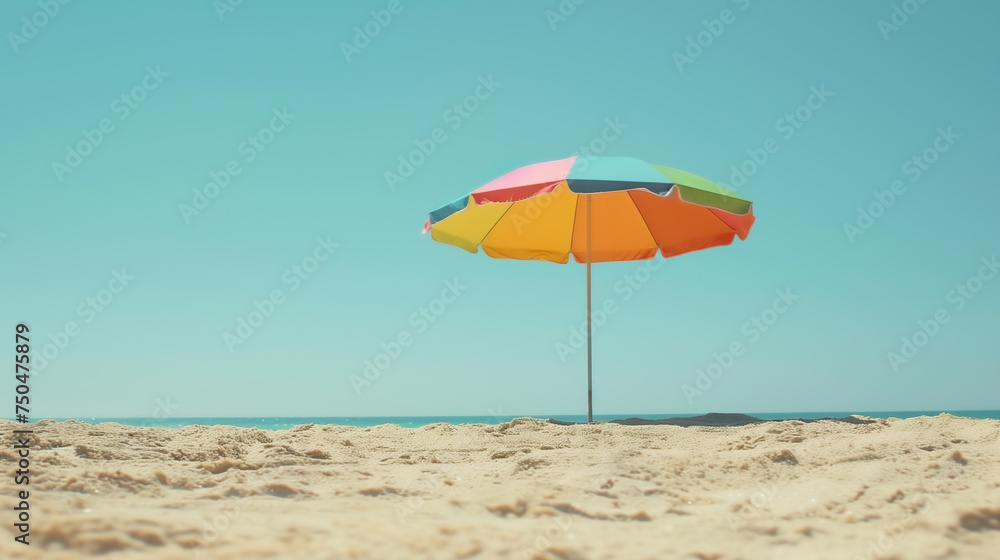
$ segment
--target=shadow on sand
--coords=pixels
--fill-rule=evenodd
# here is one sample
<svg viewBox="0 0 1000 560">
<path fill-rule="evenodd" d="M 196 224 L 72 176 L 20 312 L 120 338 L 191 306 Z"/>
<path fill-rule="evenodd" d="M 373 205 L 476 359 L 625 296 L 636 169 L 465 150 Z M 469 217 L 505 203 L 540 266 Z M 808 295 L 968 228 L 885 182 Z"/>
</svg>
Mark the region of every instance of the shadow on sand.
<svg viewBox="0 0 1000 560">
<path fill-rule="evenodd" d="M 868 424 L 876 422 L 876 420 L 857 416 L 850 416 L 838 418 L 820 418 L 814 419 L 788 418 L 772 420 L 766 420 L 743 414 L 710 413 L 704 415 L 689 417 L 678 417 L 654 420 L 637 418 L 616 419 L 605 422 L 626 425 L 671 425 L 685 427 L 693 426 L 716 427 L 742 426 L 752 424 L 793 420 L 809 423 L 824 420 L 841 422 L 853 424 Z M 581 423 L 549 419 L 548 422 L 559 425 L 572 425 Z"/>
</svg>

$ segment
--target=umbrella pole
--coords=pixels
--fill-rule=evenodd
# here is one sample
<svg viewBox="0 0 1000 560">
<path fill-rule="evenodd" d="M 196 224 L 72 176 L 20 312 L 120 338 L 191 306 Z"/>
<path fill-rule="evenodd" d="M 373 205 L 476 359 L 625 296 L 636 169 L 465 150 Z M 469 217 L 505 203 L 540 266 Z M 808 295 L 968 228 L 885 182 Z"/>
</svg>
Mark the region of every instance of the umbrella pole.
<svg viewBox="0 0 1000 560">
<path fill-rule="evenodd" d="M 593 423 L 592 394 L 592 329 L 591 296 L 591 195 L 586 195 L 587 207 L 587 232 L 586 247 L 587 255 L 586 264 L 587 286 L 587 348 L 588 370 L 587 374 L 588 392 L 588 423 Z"/>
</svg>

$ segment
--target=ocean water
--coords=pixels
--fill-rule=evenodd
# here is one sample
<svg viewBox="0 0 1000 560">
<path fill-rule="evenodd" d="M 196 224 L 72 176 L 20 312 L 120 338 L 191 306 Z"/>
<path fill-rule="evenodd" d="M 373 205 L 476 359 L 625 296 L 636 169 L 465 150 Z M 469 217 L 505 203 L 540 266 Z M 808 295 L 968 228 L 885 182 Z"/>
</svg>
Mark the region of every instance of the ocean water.
<svg viewBox="0 0 1000 560">
<path fill-rule="evenodd" d="M 52 418 L 56 420 L 76 420 L 94 424 L 105 422 L 115 422 L 128 425 L 173 428 L 195 425 L 230 425 L 240 427 L 280 430 L 303 424 L 325 424 L 367 427 L 385 424 L 393 424 L 408 428 L 416 428 L 434 423 L 463 424 L 499 424 L 525 415 L 506 416 L 454 416 L 400 417 L 385 416 L 377 417 L 202 417 L 150 418 Z M 935 416 L 942 413 L 981 419 L 1000 419 L 1000 410 L 939 411 L 885 411 L 839 412 L 745 413 L 751 416 L 765 420 L 836 418 L 857 414 L 877 418 L 907 418 L 921 416 Z M 635 417 L 654 420 L 694 415 L 660 414 L 615 414 L 594 416 L 595 421 L 605 421 Z M 586 415 L 565 415 L 547 416 L 541 415 L 534 418 L 579 422 L 586 422 Z"/>
</svg>

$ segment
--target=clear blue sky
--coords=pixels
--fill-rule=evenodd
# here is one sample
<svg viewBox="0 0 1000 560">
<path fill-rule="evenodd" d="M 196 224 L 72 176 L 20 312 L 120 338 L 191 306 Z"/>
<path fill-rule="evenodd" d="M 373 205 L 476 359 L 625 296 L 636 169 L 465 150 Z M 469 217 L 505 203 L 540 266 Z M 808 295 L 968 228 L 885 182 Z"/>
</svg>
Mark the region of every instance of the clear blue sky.
<svg viewBox="0 0 1000 560">
<path fill-rule="evenodd" d="M 587 144 L 609 156 L 630 156 L 686 170 L 735 187 L 754 203 L 758 221 L 747 242 L 665 260 L 626 301 L 628 279 L 642 262 L 594 266 L 594 307 L 610 299 L 617 310 L 594 334 L 595 413 L 668 413 L 999 408 L 1000 277 L 975 280 L 984 258 L 1000 253 L 996 165 L 999 147 L 997 3 L 984 1 L 928 2 L 892 29 L 893 2 L 587 2 L 561 17 L 558 2 L 244 2 L 221 16 L 210 0 L 167 3 L 72 2 L 43 17 L 38 2 L 3 2 L 0 107 L 0 314 L 3 328 L 31 324 L 36 367 L 51 357 L 32 379 L 33 416 L 148 416 L 166 398 L 179 416 L 409 415 L 570 414 L 585 412 L 586 353 L 557 353 L 584 318 L 584 266 L 495 260 L 434 242 L 419 233 L 427 212 L 521 165 L 569 156 Z M 409 344 L 359 396 L 351 381 L 402 333 Z M 281 304 L 240 344 L 225 336 L 276 290 Z M 436 149 L 390 190 L 386 175 L 438 128 Z M 902 344 L 941 309 L 946 320 L 914 354 Z M 897 181 L 893 204 L 870 222 L 857 214 Z M 715 352 L 730 367 L 688 399 Z M 764 162 L 743 181 L 732 175 L 752 154 Z M 462 287 L 449 303 L 433 303 L 455 279 Z M 605 145 L 595 141 L 617 119 L 617 137 Z M 776 290 L 788 290 L 799 299 L 775 305 Z M 959 283 L 978 290 L 971 298 L 951 292 Z M 722 354 L 736 342 L 744 352 L 731 361 Z M 752 325 L 753 317 L 774 322 L 765 332 Z"/>
</svg>

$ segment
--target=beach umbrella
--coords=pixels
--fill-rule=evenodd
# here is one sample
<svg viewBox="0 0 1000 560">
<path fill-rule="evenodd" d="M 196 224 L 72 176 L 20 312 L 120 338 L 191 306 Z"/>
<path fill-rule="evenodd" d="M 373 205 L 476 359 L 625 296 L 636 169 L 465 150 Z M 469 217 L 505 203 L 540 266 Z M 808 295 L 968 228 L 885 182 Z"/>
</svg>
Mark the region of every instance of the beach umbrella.
<svg viewBox="0 0 1000 560">
<path fill-rule="evenodd" d="M 651 259 L 659 254 L 665 258 L 712 247 L 731 244 L 735 238 L 745 239 L 754 222 L 751 202 L 712 182 L 687 172 L 626 157 L 575 157 L 533 164 L 513 170 L 469 194 L 432 211 L 423 229 L 436 241 L 459 247 L 474 254 L 481 248 L 489 257 L 569 263 L 570 254 L 577 263 L 586 263 L 588 387 L 588 421 L 593 422 L 592 392 L 591 263 Z"/>
</svg>

